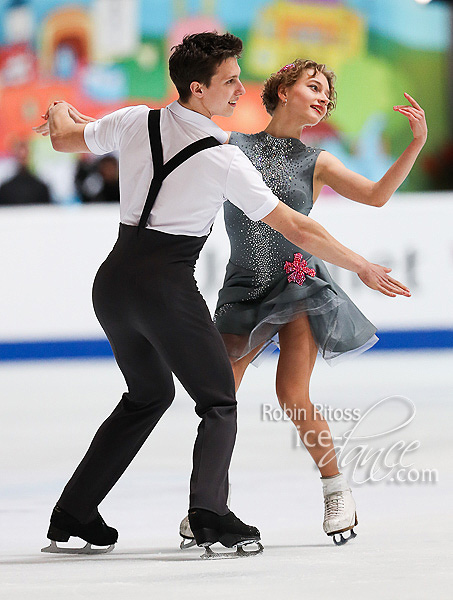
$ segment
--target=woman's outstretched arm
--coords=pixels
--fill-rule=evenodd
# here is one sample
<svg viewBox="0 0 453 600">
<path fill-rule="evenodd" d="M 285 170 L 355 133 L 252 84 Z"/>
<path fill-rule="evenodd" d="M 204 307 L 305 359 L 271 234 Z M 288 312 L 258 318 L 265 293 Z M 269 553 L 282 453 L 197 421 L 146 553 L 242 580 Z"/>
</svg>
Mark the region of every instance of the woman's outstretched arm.
<svg viewBox="0 0 453 600">
<path fill-rule="evenodd" d="M 420 106 L 407 92 L 405 95 L 411 106 L 395 106 L 394 110 L 407 117 L 413 134 L 413 139 L 406 149 L 378 182 L 373 182 L 366 178 L 345 167 L 341 161 L 328 152 L 321 152 L 317 161 L 314 175 L 315 187 L 320 190 L 323 185 L 327 185 L 343 196 L 355 201 L 372 206 L 381 207 L 386 203 L 407 177 L 427 139 L 427 126 L 424 111 Z"/>
<path fill-rule="evenodd" d="M 361 256 L 343 245 L 332 236 L 318 223 L 312 219 L 299 213 L 280 201 L 276 208 L 261 220 L 279 232 L 297 246 L 326 261 L 356 273 L 365 285 L 385 295 L 392 297 L 399 295 L 410 297 L 410 290 L 401 283 L 387 275 L 392 269 L 371 263 Z"/>
</svg>

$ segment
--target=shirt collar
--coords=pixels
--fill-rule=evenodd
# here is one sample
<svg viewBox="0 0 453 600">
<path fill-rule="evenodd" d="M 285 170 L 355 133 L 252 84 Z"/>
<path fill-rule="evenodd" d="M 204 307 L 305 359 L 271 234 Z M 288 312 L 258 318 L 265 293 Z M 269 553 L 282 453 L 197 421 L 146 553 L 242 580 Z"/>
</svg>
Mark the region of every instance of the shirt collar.
<svg viewBox="0 0 453 600">
<path fill-rule="evenodd" d="M 188 122 L 212 136 L 216 138 L 222 144 L 226 143 L 228 139 L 228 134 L 217 125 L 209 118 L 199 113 L 184 107 L 177 101 L 174 101 L 165 108 L 169 109 L 174 114 L 183 120 Z"/>
</svg>

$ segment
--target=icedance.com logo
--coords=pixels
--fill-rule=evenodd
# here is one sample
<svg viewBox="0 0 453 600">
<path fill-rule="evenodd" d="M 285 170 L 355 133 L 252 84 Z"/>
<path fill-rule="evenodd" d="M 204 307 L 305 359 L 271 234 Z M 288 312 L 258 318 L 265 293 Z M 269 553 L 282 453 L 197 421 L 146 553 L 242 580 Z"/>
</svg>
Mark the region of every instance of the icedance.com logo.
<svg viewBox="0 0 453 600">
<path fill-rule="evenodd" d="M 326 448 L 326 452 L 318 466 L 325 466 L 336 456 L 340 471 L 347 471 L 349 481 L 356 484 L 385 482 L 391 484 L 435 483 L 440 479 L 437 469 L 415 469 L 413 459 L 413 453 L 421 447 L 420 440 L 395 439 L 395 434 L 399 435 L 416 417 L 416 407 L 410 399 L 402 396 L 390 396 L 377 401 L 363 412 L 358 408 L 335 408 L 325 405 L 314 405 L 315 411 L 311 409 L 307 420 L 307 409 L 295 407 L 277 408 L 265 403 L 261 408 L 261 418 L 265 421 L 295 421 L 297 425 L 294 447 L 315 447 Z M 344 422 L 353 424 L 341 435 L 335 436 L 335 425 L 332 432 L 334 447 L 327 431 L 321 431 L 316 438 L 316 433 L 312 428 L 313 422 L 321 418 L 334 423 Z M 395 417 L 402 410 L 407 414 L 395 424 Z"/>
</svg>

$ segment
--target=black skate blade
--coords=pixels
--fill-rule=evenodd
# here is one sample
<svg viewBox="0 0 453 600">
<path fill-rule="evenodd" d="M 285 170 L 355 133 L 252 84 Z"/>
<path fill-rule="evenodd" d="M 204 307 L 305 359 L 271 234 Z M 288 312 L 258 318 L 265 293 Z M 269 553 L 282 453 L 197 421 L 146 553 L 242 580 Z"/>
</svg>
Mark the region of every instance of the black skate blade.
<svg viewBox="0 0 453 600">
<path fill-rule="evenodd" d="M 344 538 L 343 533 L 340 533 L 332 534 L 332 538 L 334 543 L 336 546 L 340 546 L 344 545 L 353 539 L 358 536 L 357 535 L 353 529 L 349 529 L 350 533 L 348 537 Z M 339 536 L 339 539 L 336 539 L 336 536 Z"/>
<path fill-rule="evenodd" d="M 195 538 L 186 538 L 184 536 L 180 544 L 180 549 L 183 550 L 190 548 L 196 545 L 196 541 Z"/>
<path fill-rule="evenodd" d="M 240 558 L 259 555 L 263 552 L 264 548 L 260 542 L 255 540 L 250 540 L 246 541 L 240 542 L 236 545 L 236 552 L 215 552 L 211 550 L 210 545 L 205 545 L 205 552 L 200 558 L 210 560 L 233 559 Z M 244 550 L 244 546 L 251 544 L 257 544 L 257 549 L 248 551 Z"/>
<path fill-rule="evenodd" d="M 41 549 L 41 552 L 46 553 L 62 554 L 79 555 L 88 555 L 105 554 L 110 552 L 115 548 L 115 543 L 107 547 L 99 547 L 93 548 L 90 543 L 86 543 L 86 545 L 82 547 L 78 548 L 68 547 L 64 547 L 58 546 L 55 541 L 51 540 L 50 545 Z"/>
</svg>

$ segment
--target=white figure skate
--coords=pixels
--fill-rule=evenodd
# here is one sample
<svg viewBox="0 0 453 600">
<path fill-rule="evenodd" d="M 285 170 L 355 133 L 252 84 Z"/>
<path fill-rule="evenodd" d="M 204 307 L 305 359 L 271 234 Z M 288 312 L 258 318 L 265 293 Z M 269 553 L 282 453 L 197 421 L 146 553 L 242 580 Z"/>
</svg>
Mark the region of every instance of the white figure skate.
<svg viewBox="0 0 453 600">
<path fill-rule="evenodd" d="M 180 544 L 180 548 L 183 550 L 192 547 L 196 545 L 196 542 L 192 530 L 191 531 L 188 515 L 186 515 L 183 519 L 180 524 L 180 530 L 179 528 L 180 536 L 183 538 Z"/>
<path fill-rule="evenodd" d="M 353 529 L 358 523 L 356 511 L 356 505 L 352 496 L 352 492 L 347 482 L 341 473 L 336 476 L 329 478 L 321 478 L 323 486 L 325 508 L 324 517 L 323 528 L 326 534 L 332 538 L 336 546 L 341 546 L 357 536 Z M 349 537 L 344 537 L 342 534 L 347 531 L 350 531 Z"/>
</svg>

